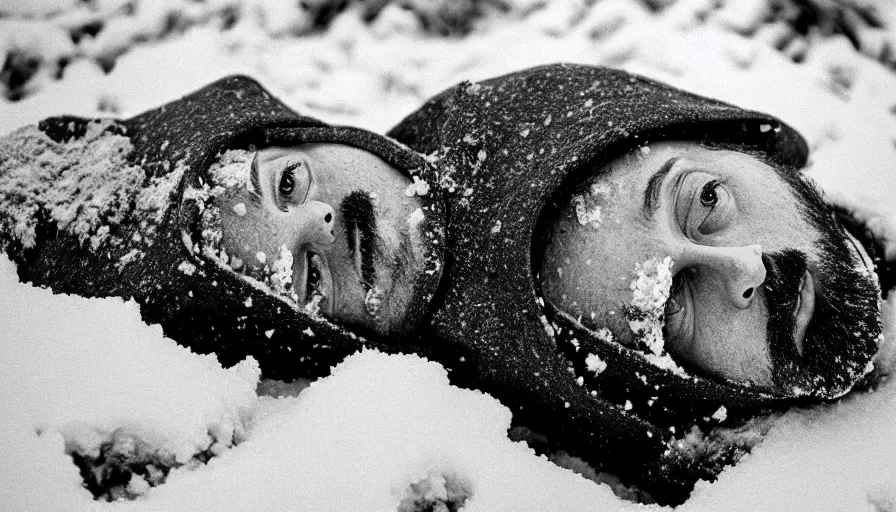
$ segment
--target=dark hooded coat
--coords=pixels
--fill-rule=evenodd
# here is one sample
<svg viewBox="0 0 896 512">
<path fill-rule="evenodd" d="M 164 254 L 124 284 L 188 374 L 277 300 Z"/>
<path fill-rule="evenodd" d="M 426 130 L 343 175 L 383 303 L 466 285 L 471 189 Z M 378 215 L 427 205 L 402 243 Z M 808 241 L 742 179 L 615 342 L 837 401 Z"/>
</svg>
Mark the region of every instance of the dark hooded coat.
<svg viewBox="0 0 896 512">
<path fill-rule="evenodd" d="M 201 190 L 207 182 L 206 170 L 227 149 L 320 142 L 341 143 L 369 151 L 403 172 L 426 180 L 431 171 L 428 163 L 416 153 L 384 137 L 356 128 L 334 127 L 292 111 L 249 77 L 227 77 L 179 100 L 126 120 L 54 117 L 0 139 L 0 247 L 16 262 L 20 279 L 58 292 L 91 297 L 121 297 L 138 301 L 145 322 L 162 324 L 166 335 L 200 353 L 216 353 L 221 363 L 229 366 L 250 355 L 257 359 L 267 377 L 286 379 L 326 375 L 332 365 L 366 345 L 390 351 L 399 350 L 397 339 L 387 343 L 365 339 L 320 318 L 304 313 L 296 304 L 247 282 L 219 261 L 210 260 L 199 248 L 199 205 L 184 196 L 187 189 Z M 437 199 L 424 207 L 429 256 L 412 305 L 414 323 L 421 319 L 439 278 L 443 210 Z"/>
<path fill-rule="evenodd" d="M 795 172 L 806 163 L 808 148 L 801 136 L 776 118 L 698 96 L 619 70 L 573 65 L 543 66 L 476 83 L 464 82 L 436 96 L 393 128 L 388 134 L 437 162 L 440 183 L 447 195 L 449 217 L 445 274 L 430 325 L 436 344 L 460 345 L 469 355 L 452 373 L 457 383 L 469 383 L 494 395 L 514 411 L 514 421 L 556 439 L 563 448 L 651 492 L 658 501 L 675 504 L 684 500 L 697 478 L 711 478 L 737 453 L 734 449 L 698 454 L 683 439 L 695 424 L 707 430 L 727 415 L 729 423 L 763 408 L 792 404 L 794 399 L 759 392 L 736 382 L 681 375 L 653 364 L 642 353 L 602 339 L 542 299 L 534 269 L 540 268 L 545 211 L 620 155 L 653 141 L 672 139 L 734 144 L 766 153 L 771 161 Z M 596 353 L 609 366 L 598 376 L 585 370 L 585 357 Z"/>
</svg>

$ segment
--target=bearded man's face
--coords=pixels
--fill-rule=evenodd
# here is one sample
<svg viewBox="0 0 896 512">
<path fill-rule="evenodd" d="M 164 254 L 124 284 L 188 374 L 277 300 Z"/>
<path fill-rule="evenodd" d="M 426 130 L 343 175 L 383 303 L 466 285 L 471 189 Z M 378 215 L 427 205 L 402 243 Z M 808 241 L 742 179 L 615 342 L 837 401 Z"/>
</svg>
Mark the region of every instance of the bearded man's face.
<svg viewBox="0 0 896 512">
<path fill-rule="evenodd" d="M 776 394 L 833 397 L 845 392 L 868 370 L 880 336 L 878 284 L 865 252 L 836 224 L 816 190 L 798 177 L 776 169 L 750 155 L 736 151 L 706 148 L 695 142 L 660 142 L 615 160 L 598 177 L 582 185 L 561 208 L 552 224 L 540 274 L 545 297 L 592 329 L 609 328 L 618 343 L 656 355 L 668 355 L 691 373 L 745 383 Z"/>
</svg>

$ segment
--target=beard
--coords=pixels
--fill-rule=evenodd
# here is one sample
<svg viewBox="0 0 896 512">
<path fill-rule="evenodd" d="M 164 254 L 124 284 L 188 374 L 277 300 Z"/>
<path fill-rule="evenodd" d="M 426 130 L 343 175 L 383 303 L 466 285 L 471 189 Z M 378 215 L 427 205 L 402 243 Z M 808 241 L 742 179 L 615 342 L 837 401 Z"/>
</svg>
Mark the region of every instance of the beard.
<svg viewBox="0 0 896 512">
<path fill-rule="evenodd" d="M 794 343 L 795 313 L 799 303 L 801 281 L 810 265 L 806 253 L 793 249 L 762 255 L 767 270 L 766 297 L 769 314 L 767 338 L 771 358 L 773 380 L 780 392 L 823 399 L 835 398 L 849 391 L 871 368 L 869 363 L 877 350 L 881 333 L 879 293 L 872 271 L 855 264 L 849 247 L 850 241 L 836 224 L 820 227 L 823 233 L 817 245 L 821 256 L 812 268 L 815 281 L 815 309 L 806 331 L 803 354 L 799 354 Z"/>
</svg>

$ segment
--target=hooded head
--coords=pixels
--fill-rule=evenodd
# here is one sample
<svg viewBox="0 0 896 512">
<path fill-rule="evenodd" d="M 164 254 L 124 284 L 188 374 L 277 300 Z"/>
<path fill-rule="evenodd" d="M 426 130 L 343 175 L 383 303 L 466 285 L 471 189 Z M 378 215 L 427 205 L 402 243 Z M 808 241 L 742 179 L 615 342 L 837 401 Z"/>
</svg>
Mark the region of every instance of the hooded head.
<svg viewBox="0 0 896 512">
<path fill-rule="evenodd" d="M 800 175 L 766 162 L 765 155 L 742 148 L 718 149 L 692 141 L 660 141 L 618 158 L 557 208 L 561 213 L 549 221 L 551 231 L 541 271 L 544 294 L 557 306 L 594 330 L 607 329 L 606 336 L 621 344 L 670 361 L 690 373 L 744 384 L 774 395 L 834 398 L 846 392 L 867 372 L 869 356 L 874 353 L 880 333 L 879 291 L 871 263 L 863 249 L 841 228 L 815 188 Z"/>
<path fill-rule="evenodd" d="M 21 278 L 63 293 L 136 299 L 147 322 L 161 323 L 167 335 L 201 353 L 215 352 L 223 364 L 232 364 L 252 354 L 268 376 L 280 378 L 324 375 L 331 365 L 366 344 L 386 349 L 402 348 L 391 328 L 372 314 L 352 322 L 332 310 L 307 308 L 305 293 L 309 280 L 306 262 L 339 255 L 345 276 L 352 271 L 341 199 L 348 195 L 375 192 L 368 182 L 355 180 L 358 189 L 336 191 L 340 175 L 380 172 L 381 195 L 392 185 L 425 181 L 430 170 L 423 158 L 388 139 L 360 129 L 329 126 L 293 112 L 248 77 L 229 77 L 167 105 L 123 121 L 58 117 L 20 130 L 2 139 L 0 241 L 16 262 Z M 402 298 L 393 309 L 407 341 L 421 320 L 440 275 L 441 206 L 437 201 L 421 196 L 388 210 L 394 214 L 379 225 L 398 225 L 397 232 L 416 235 L 412 248 L 416 272 L 402 282 Z M 253 162 L 261 162 L 267 193 L 303 187 L 297 174 L 284 179 L 278 152 L 305 158 L 316 165 L 304 177 L 314 180 L 291 205 L 294 216 L 282 221 L 271 216 L 264 205 L 245 196 Z M 263 237 L 298 232 L 303 224 L 304 238 Z M 371 203 L 372 217 L 375 223 L 381 209 Z M 334 238 L 340 238 L 345 249 L 334 251 Z M 316 258 L 307 257 L 308 247 L 315 247 Z M 405 185 L 392 195 L 404 198 Z"/>
<path fill-rule="evenodd" d="M 765 408 L 836 396 L 851 388 L 867 370 L 880 328 L 874 314 L 868 315 L 865 335 L 855 344 L 814 343 L 811 365 L 786 367 L 780 380 L 763 390 L 749 380 L 706 371 L 671 351 L 663 331 L 668 298 L 688 284 L 671 288 L 686 263 L 683 252 L 648 244 L 669 233 L 678 211 L 692 229 L 722 225 L 717 216 L 687 215 L 686 205 L 707 210 L 729 194 L 715 185 L 759 178 L 759 191 L 772 191 L 761 180 L 780 180 L 774 197 L 800 227 L 813 215 L 794 198 L 793 187 L 802 187 L 798 171 L 806 162 L 808 145 L 793 129 L 773 117 L 701 97 L 620 70 L 576 65 L 553 65 L 529 69 L 477 83 L 464 83 L 434 98 L 392 130 L 390 135 L 437 160 L 441 182 L 450 182 L 448 256 L 453 265 L 445 281 L 445 300 L 433 323 L 443 336 L 471 347 L 490 363 L 490 391 L 515 410 L 515 421 L 547 434 L 571 452 L 648 489 L 661 501 L 680 502 L 696 478 L 712 478 L 735 438 L 730 436 L 718 452 L 697 454 L 684 439 L 692 427 L 711 428 L 736 421 Z M 777 234 L 774 240 L 738 240 L 724 256 L 746 285 L 708 287 L 714 291 L 765 304 L 758 276 L 765 268 L 762 243 L 773 253 L 774 273 L 781 276 L 782 302 L 801 296 L 806 271 L 824 260 L 807 231 L 798 231 L 804 259 L 788 258 L 787 234 Z M 640 222 L 645 205 L 662 208 L 665 231 L 657 234 L 638 224 L 627 230 L 624 222 Z M 670 208 L 670 176 L 688 186 L 680 208 Z M 739 205 L 774 222 L 768 204 L 741 199 Z M 779 339 L 771 345 L 793 351 L 779 356 L 785 368 L 798 348 Z M 876 289 L 862 290 L 861 307 L 876 308 Z M 691 268 L 709 252 L 690 246 Z M 792 306 L 775 317 L 780 324 L 792 322 Z M 722 162 L 731 167 L 724 180 L 712 174 Z M 817 383 L 811 373 L 828 370 L 832 378 Z M 610 303 L 624 320 L 615 323 L 608 308 Z M 759 329 L 757 342 L 766 343 L 765 329 Z M 682 147 L 700 152 L 685 159 Z M 833 252 L 843 256 L 842 236 Z"/>
</svg>

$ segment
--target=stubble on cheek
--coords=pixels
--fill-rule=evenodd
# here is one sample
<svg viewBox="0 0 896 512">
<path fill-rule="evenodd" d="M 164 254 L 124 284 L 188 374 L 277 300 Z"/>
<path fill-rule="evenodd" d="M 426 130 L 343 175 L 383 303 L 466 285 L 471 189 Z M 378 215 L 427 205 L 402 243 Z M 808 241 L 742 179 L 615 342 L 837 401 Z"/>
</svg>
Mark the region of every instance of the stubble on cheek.
<svg viewBox="0 0 896 512">
<path fill-rule="evenodd" d="M 368 297 L 376 309 L 376 315 L 371 314 L 390 332 L 401 328 L 400 323 L 406 315 L 406 310 L 413 297 L 416 268 L 412 238 L 406 226 L 402 226 L 397 232 L 381 230 L 381 234 L 389 232 L 387 240 L 383 240 L 378 251 L 377 260 L 383 263 L 381 270 L 377 275 L 377 281 L 368 293 Z"/>
</svg>

